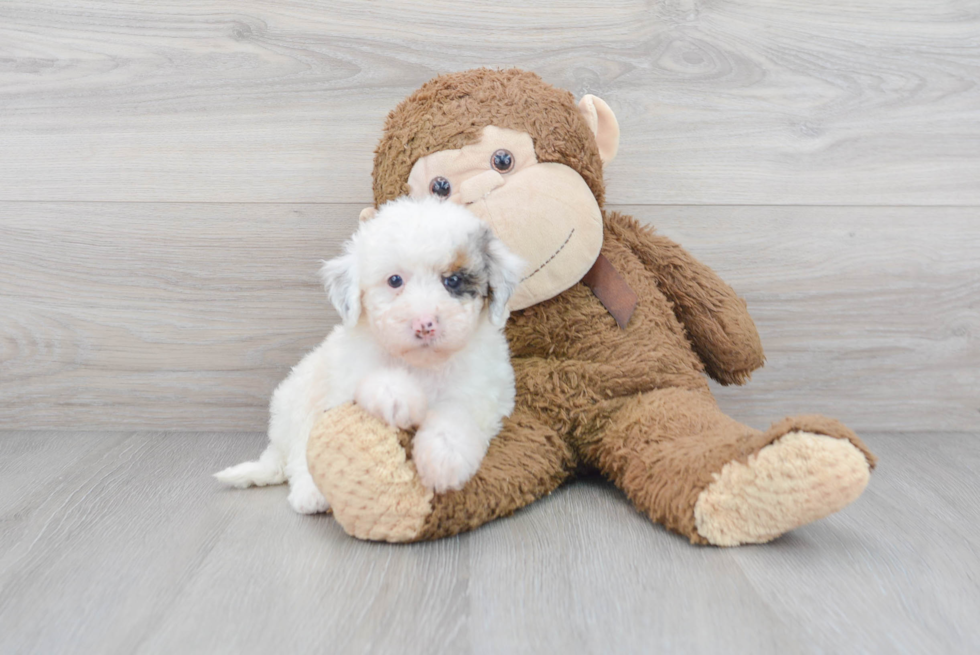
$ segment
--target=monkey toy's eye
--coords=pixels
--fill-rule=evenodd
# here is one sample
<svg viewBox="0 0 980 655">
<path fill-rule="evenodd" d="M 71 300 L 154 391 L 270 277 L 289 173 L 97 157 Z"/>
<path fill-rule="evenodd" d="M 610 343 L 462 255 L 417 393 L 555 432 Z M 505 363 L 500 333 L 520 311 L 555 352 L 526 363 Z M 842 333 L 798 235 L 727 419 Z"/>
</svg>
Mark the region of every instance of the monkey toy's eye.
<svg viewBox="0 0 980 655">
<path fill-rule="evenodd" d="M 447 198 L 451 193 L 451 183 L 445 178 L 440 176 L 434 178 L 430 183 L 429 189 L 432 194 L 441 198 Z"/>
<path fill-rule="evenodd" d="M 445 277 L 443 281 L 444 285 L 450 290 L 457 290 L 462 282 L 461 276 L 457 274 L 452 274 L 452 275 Z"/>
<path fill-rule="evenodd" d="M 403 283 L 403 279 L 398 275 L 391 275 L 387 280 L 388 285 L 392 288 L 397 288 L 401 287 Z"/>
<path fill-rule="evenodd" d="M 491 158 L 491 164 L 494 170 L 500 173 L 506 173 L 512 170 L 514 163 L 514 159 L 512 155 L 509 151 L 502 149 L 495 151 Z"/>
</svg>

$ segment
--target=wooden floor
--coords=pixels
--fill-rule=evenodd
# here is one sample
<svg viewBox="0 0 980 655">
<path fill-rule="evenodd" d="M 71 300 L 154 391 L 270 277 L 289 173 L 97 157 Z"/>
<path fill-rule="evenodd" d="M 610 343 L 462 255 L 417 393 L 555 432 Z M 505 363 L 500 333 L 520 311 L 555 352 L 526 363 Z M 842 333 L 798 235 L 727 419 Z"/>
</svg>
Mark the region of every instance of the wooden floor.
<svg viewBox="0 0 980 655">
<path fill-rule="evenodd" d="M 5 653 L 574 653 L 980 653 L 980 438 L 966 434 L 869 435 L 866 439 L 882 460 L 865 495 L 846 511 L 762 546 L 722 549 L 693 546 L 639 516 L 616 489 L 595 478 L 576 482 L 513 516 L 454 539 L 406 546 L 367 543 L 348 538 L 330 516 L 302 517 L 288 510 L 285 487 L 238 491 L 221 488 L 208 473 L 260 451 L 261 434 L 4 432 L 0 436 L 0 652 Z"/>
</svg>

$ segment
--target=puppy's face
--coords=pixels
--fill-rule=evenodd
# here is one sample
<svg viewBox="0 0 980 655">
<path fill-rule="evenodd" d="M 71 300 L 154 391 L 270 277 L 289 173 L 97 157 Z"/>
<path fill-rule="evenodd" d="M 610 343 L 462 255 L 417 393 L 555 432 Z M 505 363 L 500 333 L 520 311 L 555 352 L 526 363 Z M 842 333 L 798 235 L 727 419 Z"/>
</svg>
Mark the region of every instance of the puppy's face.
<svg viewBox="0 0 980 655">
<path fill-rule="evenodd" d="M 383 206 L 374 218 L 364 224 L 348 245 L 346 255 L 327 264 L 324 273 L 331 296 L 346 324 L 364 322 L 376 340 L 387 352 L 413 366 L 426 367 L 442 363 L 466 345 L 485 319 L 501 327 L 507 316 L 506 304 L 518 283 L 524 266 L 492 233 L 489 227 L 462 207 L 430 199 L 422 201 L 402 199 Z"/>
</svg>

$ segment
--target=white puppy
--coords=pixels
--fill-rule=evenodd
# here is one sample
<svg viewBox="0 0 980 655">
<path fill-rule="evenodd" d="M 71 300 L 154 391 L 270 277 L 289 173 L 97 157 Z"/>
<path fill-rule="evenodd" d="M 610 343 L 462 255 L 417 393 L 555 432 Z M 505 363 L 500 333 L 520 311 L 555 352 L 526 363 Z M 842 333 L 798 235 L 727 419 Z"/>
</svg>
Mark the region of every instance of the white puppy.
<svg viewBox="0 0 980 655">
<path fill-rule="evenodd" d="M 477 471 L 490 441 L 514 406 L 514 376 L 503 328 L 508 315 L 507 302 L 519 282 L 525 264 L 494 237 L 490 228 L 463 207 L 431 198 L 419 201 L 405 198 L 385 204 L 346 244 L 344 255 L 325 264 L 322 273 L 331 300 L 343 320 L 319 346 L 302 360 L 272 394 L 268 447 L 258 460 L 227 468 L 214 476 L 235 487 L 290 483 L 289 504 L 299 513 L 325 512 L 330 506 L 314 484 L 307 467 L 307 440 L 312 427 L 325 410 L 352 400 L 394 427 L 417 428 L 411 453 L 422 482 L 437 492 L 461 488 Z"/>
</svg>

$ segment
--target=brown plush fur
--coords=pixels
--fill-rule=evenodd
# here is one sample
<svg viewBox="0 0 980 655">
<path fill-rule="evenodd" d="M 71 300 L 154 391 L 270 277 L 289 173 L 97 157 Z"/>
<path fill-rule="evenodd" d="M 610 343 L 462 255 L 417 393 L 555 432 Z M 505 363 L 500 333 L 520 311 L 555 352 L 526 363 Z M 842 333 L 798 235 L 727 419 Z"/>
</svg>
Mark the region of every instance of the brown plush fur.
<svg viewBox="0 0 980 655">
<path fill-rule="evenodd" d="M 491 125 L 528 133 L 533 138 L 538 162 L 559 162 L 574 168 L 585 180 L 602 207 L 604 194 L 601 162 L 594 138 L 576 106 L 572 95 L 548 85 L 536 74 L 516 69 L 498 70 L 484 68 L 439 76 L 429 81 L 398 105 L 387 117 L 383 137 L 375 151 L 374 170 L 374 194 L 376 206 L 408 193 L 407 182 L 409 172 L 418 159 L 443 150 L 460 148 L 478 141 L 484 127 Z"/>
<path fill-rule="evenodd" d="M 743 300 L 715 274 L 673 242 L 621 214 L 606 211 L 603 253 L 640 298 L 627 329 L 621 329 L 588 287 L 581 282 L 556 297 L 513 314 L 507 328 L 517 380 L 517 409 L 493 442 L 477 475 L 462 490 L 433 497 L 432 510 L 416 539 L 430 539 L 455 534 L 511 512 L 550 492 L 581 468 L 596 468 L 622 489 L 641 512 L 697 543 L 706 543 L 695 527 L 694 503 L 726 463 L 747 459 L 791 430 L 802 430 L 850 441 L 874 464 L 874 457 L 854 434 L 834 420 L 814 416 L 783 420 L 765 433 L 741 424 L 721 412 L 710 394 L 704 372 L 724 384 L 741 384 L 765 361 L 758 335 Z M 374 185 L 378 204 L 404 193 L 409 171 L 419 157 L 475 141 L 484 125 L 493 125 L 530 132 L 539 160 L 566 163 L 584 176 L 601 204 L 603 197 L 601 165 L 595 143 L 569 94 L 546 85 L 533 73 L 480 70 L 437 77 L 399 105 L 389 116 L 375 162 Z"/>
<path fill-rule="evenodd" d="M 638 225 L 633 218 L 606 212 L 603 252 L 641 298 L 627 329 L 623 331 L 583 283 L 556 297 L 512 315 L 507 329 L 518 383 L 519 421 L 509 421 L 495 441 L 476 479 L 461 491 L 436 497 L 422 539 L 457 533 L 514 510 L 551 491 L 579 467 L 597 468 L 618 485 L 638 508 L 656 521 L 698 543 L 706 543 L 694 527 L 694 506 L 699 495 L 728 461 L 742 461 L 790 431 L 803 430 L 850 440 L 874 463 L 873 456 L 855 435 L 833 419 L 815 416 L 783 420 L 764 433 L 737 422 L 719 411 L 702 374 L 705 368 L 694 349 L 713 353 L 707 371 L 721 382 L 739 382 L 764 361 L 756 332 L 742 300 L 710 270 L 668 239 Z"/>
</svg>

